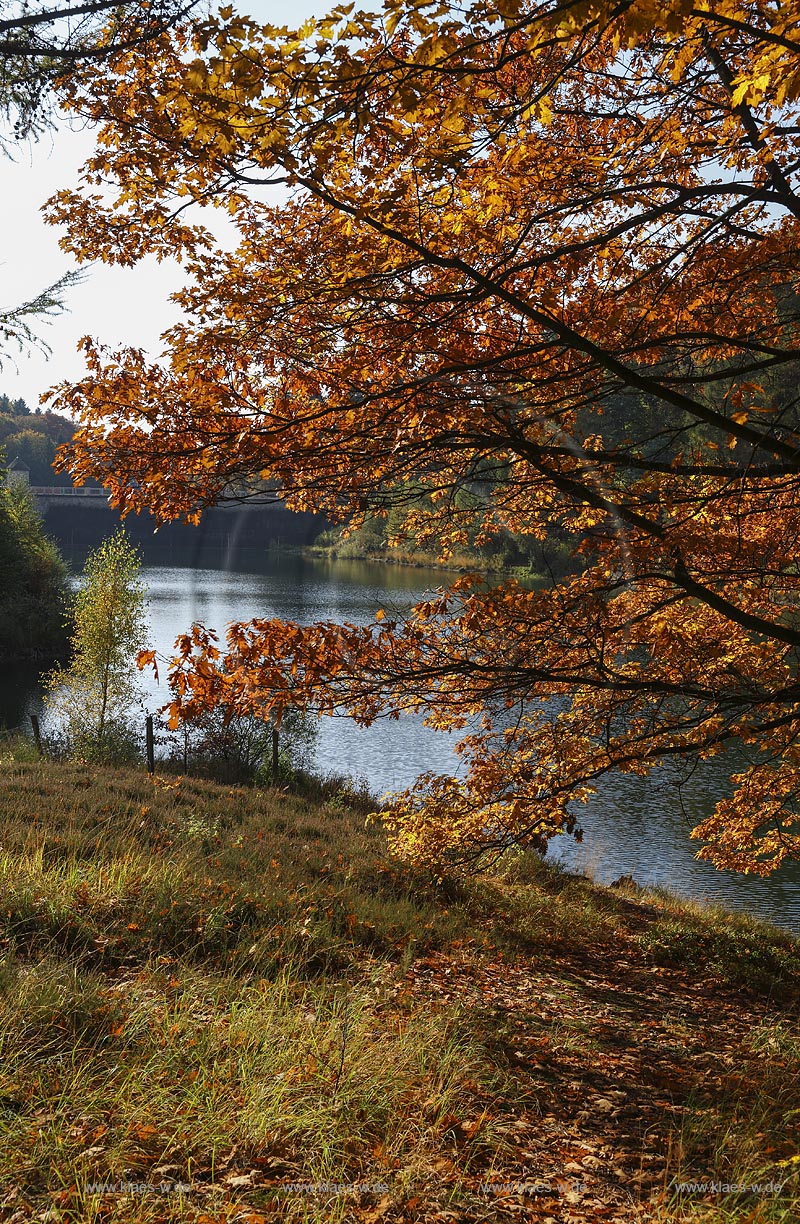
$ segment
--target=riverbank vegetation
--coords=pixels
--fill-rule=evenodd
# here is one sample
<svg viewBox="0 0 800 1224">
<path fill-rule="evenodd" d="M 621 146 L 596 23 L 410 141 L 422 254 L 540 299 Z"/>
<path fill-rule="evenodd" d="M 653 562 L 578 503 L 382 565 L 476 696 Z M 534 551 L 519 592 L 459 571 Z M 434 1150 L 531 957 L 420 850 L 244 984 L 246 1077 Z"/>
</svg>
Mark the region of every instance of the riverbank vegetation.
<svg viewBox="0 0 800 1224">
<path fill-rule="evenodd" d="M 381 827 L 363 824 L 368 804 L 340 786 L 309 798 L 166 775 L 23 760 L 6 745 L 0 787 L 3 818 L 0 858 L 0 1214 L 9 1221 L 262 1222 L 495 1220 L 751 1222 L 788 1224 L 800 1207 L 796 1121 L 800 1058 L 795 1026 L 800 995 L 800 951 L 794 939 L 745 918 L 562 875 L 530 853 L 513 852 L 492 876 L 434 878 L 388 857 Z"/>
<path fill-rule="evenodd" d="M 356 560 L 446 571 L 467 571 L 491 574 L 513 574 L 521 579 L 547 582 L 554 576 L 563 577 L 564 573 L 577 567 L 572 546 L 566 542 L 549 541 L 546 547 L 521 547 L 518 541 L 511 537 L 497 547 L 467 548 L 463 551 L 447 552 L 435 547 L 416 544 L 412 538 L 399 543 L 391 543 L 383 520 L 370 520 L 350 533 L 344 527 L 334 527 L 322 533 L 313 545 L 304 549 L 303 554 L 341 560 Z"/>
<path fill-rule="evenodd" d="M 464 539 L 457 549 L 445 538 L 429 531 L 419 532 L 417 525 L 420 512 L 430 517 L 433 508 L 430 496 L 421 483 L 415 490 L 413 485 L 388 496 L 389 508 L 386 513 L 361 518 L 354 524 L 333 526 L 318 538 L 310 553 L 339 559 L 377 561 L 409 566 L 493 573 L 515 573 L 528 579 L 555 580 L 580 568 L 577 553 L 578 540 L 558 531 L 555 527 L 544 540 L 502 529 L 486 538 L 482 532 L 483 507 L 481 499 L 462 490 L 457 496 L 458 510 L 464 524 Z"/>
<path fill-rule="evenodd" d="M 41 662 L 43 666 L 65 655 L 68 649 L 67 612 L 68 594 L 66 566 L 55 545 L 44 533 L 42 523 L 30 494 L 23 485 L 13 484 L 9 487 L 0 487 L 0 663 Z"/>
</svg>

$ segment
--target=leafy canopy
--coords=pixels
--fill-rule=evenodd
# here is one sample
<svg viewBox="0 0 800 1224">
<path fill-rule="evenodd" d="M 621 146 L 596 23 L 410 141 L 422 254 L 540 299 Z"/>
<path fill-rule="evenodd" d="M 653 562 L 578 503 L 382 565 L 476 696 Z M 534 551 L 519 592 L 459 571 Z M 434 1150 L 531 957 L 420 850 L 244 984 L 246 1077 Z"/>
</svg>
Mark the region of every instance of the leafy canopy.
<svg viewBox="0 0 800 1224">
<path fill-rule="evenodd" d="M 436 727 L 464 730 L 465 781 L 424 776 L 389 809 L 398 848 L 423 861 L 471 857 L 514 840 L 540 846 L 576 822 L 571 808 L 608 769 L 647 771 L 664 758 L 705 757 L 739 744 L 741 767 L 713 815 L 695 830 L 715 864 L 766 873 L 798 851 L 800 428 L 797 404 L 800 4 L 691 0 L 561 3 L 514 0 L 463 6 L 390 0 L 378 14 L 342 7 L 297 31 L 265 27 L 228 9 L 147 57 L 131 51 L 107 74 L 89 71 L 68 83 L 68 104 L 102 124 L 81 192 L 56 195 L 49 209 L 77 256 L 131 264 L 150 252 L 186 262 L 185 320 L 166 335 L 166 360 L 152 365 L 135 349 L 106 354 L 86 340 L 87 379 L 60 390 L 57 403 L 82 419 L 69 463 L 76 478 L 100 477 L 125 510 L 148 504 L 161 518 L 189 517 L 251 480 L 279 480 L 290 507 L 318 509 L 355 525 L 428 491 L 410 526 L 453 547 L 505 530 L 542 539 L 557 529 L 579 540 L 580 572 L 537 591 L 465 575 L 398 624 L 300 626 L 267 619 L 230 627 L 224 650 L 199 626 L 179 641 L 173 719 L 224 703 L 265 715 L 299 700 L 316 709 L 346 708 L 362 722 L 416 708 Z M 233 249 L 219 246 L 187 207 L 196 201 L 224 208 L 239 236 Z"/>
</svg>

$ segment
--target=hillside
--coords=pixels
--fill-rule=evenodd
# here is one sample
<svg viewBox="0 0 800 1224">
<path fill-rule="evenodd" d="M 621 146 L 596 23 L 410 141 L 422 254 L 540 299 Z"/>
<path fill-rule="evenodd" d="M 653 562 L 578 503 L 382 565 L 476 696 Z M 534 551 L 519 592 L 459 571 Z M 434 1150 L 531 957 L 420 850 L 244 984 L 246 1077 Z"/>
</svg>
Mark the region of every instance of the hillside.
<svg viewBox="0 0 800 1224">
<path fill-rule="evenodd" d="M 30 483 L 35 486 L 71 485 L 70 477 L 66 474 L 56 473 L 51 466 L 59 446 L 70 441 L 75 430 L 75 424 L 67 418 L 53 412 L 35 413 L 13 411 L 7 397 L 0 395 L 0 445 L 3 449 L 9 462 L 18 459 L 28 467 L 30 475 Z"/>
<path fill-rule="evenodd" d="M 0 1219 L 12 1221 L 387 1221 L 787 1221 L 797 1218 L 800 949 L 789 937 L 747 920 L 628 890 L 606 890 L 556 872 L 531 856 L 513 856 L 498 875 L 436 883 L 388 860 L 379 827 L 364 828 L 365 802 L 336 787 L 313 801 L 276 792 L 224 788 L 202 780 L 14 760 L 8 751 L 0 781 L 0 1042 Z M 717 1183 L 699 1191 L 678 1183 Z"/>
</svg>

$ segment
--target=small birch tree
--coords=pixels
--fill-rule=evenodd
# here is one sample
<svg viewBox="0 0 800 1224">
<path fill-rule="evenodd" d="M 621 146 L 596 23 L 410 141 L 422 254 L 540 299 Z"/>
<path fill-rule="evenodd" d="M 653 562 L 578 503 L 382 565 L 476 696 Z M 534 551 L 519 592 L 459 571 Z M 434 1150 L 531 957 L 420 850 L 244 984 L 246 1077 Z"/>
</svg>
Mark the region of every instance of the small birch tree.
<svg viewBox="0 0 800 1224">
<path fill-rule="evenodd" d="M 72 661 L 68 669 L 54 671 L 49 678 L 50 709 L 65 736 L 69 753 L 91 759 L 114 760 L 129 759 L 137 754 L 137 735 L 132 724 L 133 709 L 142 702 L 142 691 L 136 667 L 137 652 L 147 646 L 146 589 L 140 578 L 141 561 L 138 553 L 121 529 L 88 557 L 84 570 L 84 583 L 75 598 L 73 610 Z"/>
</svg>

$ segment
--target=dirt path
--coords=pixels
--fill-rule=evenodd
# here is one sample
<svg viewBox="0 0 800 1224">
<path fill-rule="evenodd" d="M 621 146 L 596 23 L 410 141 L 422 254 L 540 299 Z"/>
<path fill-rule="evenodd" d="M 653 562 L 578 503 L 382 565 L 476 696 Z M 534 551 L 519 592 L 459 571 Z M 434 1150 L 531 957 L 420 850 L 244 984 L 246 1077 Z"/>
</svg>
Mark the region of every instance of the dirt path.
<svg viewBox="0 0 800 1224">
<path fill-rule="evenodd" d="M 446 1185 L 458 1180 L 472 1190 L 458 1211 L 429 1204 L 428 1218 L 472 1221 L 520 1219 L 567 1224 L 595 1220 L 629 1222 L 672 1217 L 677 1199 L 689 1201 L 676 1190 L 676 1182 L 714 1182 L 718 1177 L 711 1160 L 728 1120 L 758 1108 L 757 1094 L 764 1082 L 764 1052 L 758 1052 L 758 1035 L 776 1020 L 776 1008 L 711 982 L 704 984 L 679 971 L 646 964 L 633 944 L 589 953 L 578 963 L 441 954 L 413 963 L 406 980 L 410 998 L 447 1009 L 458 1005 L 514 1085 L 503 1093 L 505 1110 L 476 1092 L 461 1116 L 446 1120 L 441 1171 Z M 503 1133 L 508 1154 L 501 1167 L 472 1169 L 465 1178 L 458 1151 L 483 1125 Z M 764 1153 L 764 1163 L 793 1155 L 793 1151 Z M 755 1200 L 751 1189 L 747 1218 Z M 691 1194 L 696 1205 L 704 1195 Z"/>
</svg>

